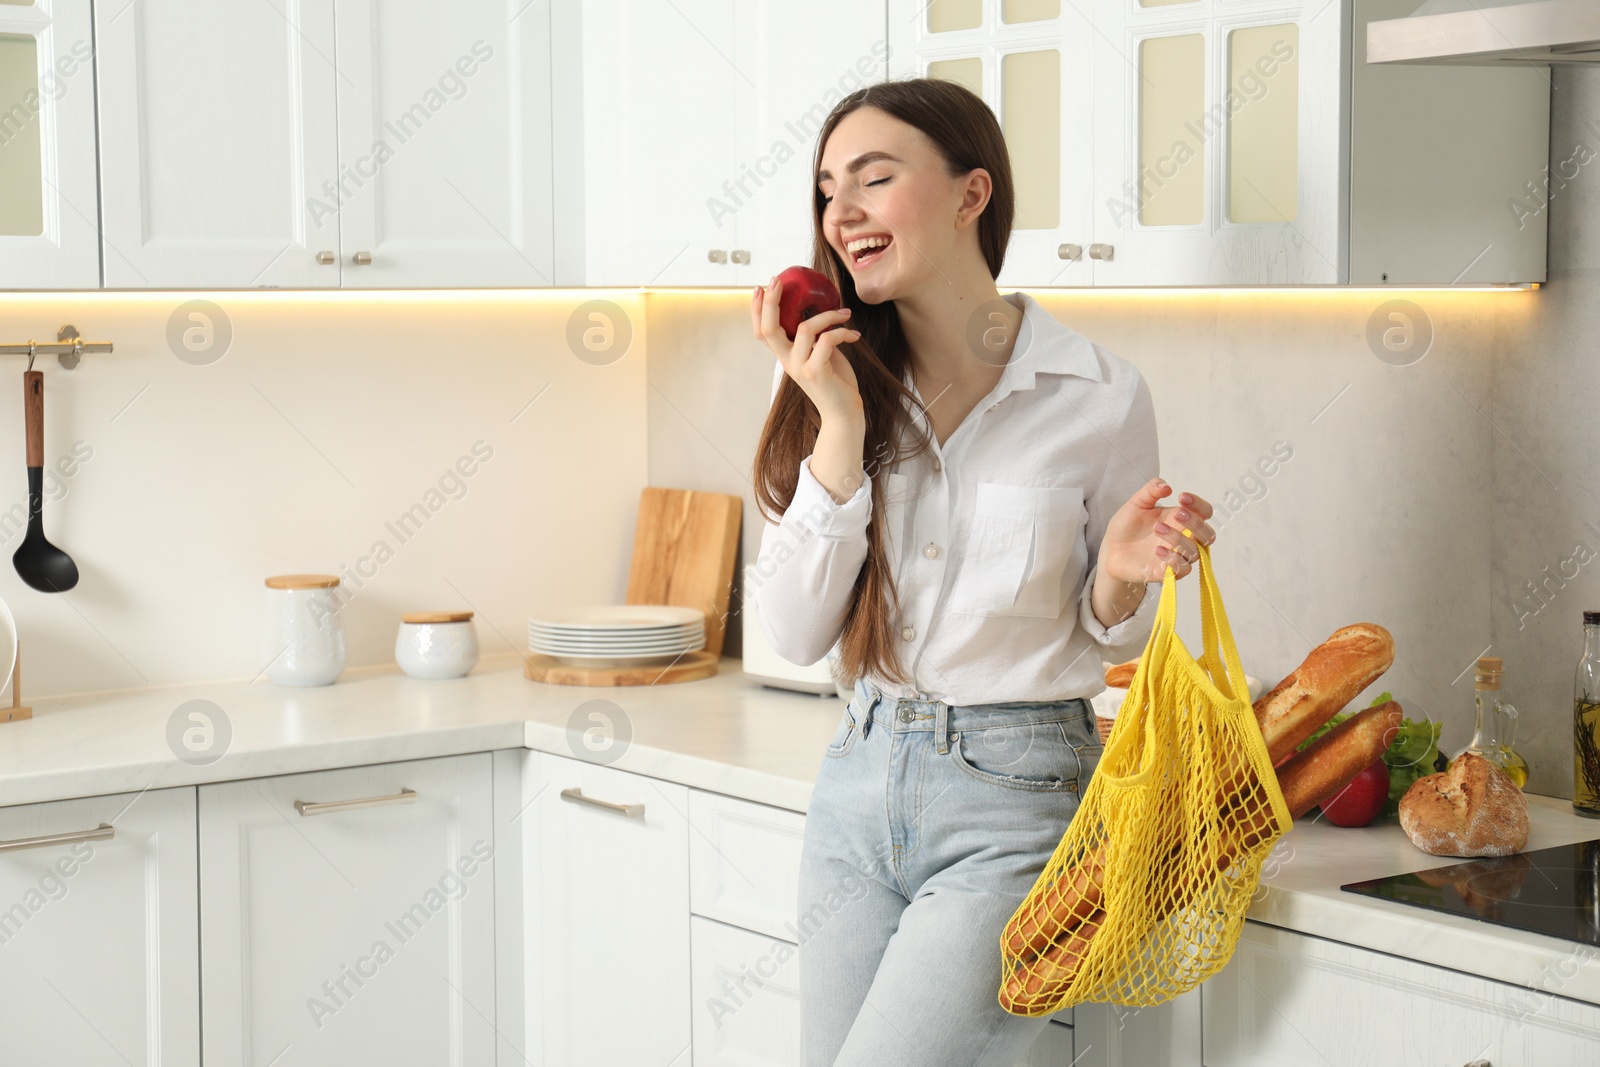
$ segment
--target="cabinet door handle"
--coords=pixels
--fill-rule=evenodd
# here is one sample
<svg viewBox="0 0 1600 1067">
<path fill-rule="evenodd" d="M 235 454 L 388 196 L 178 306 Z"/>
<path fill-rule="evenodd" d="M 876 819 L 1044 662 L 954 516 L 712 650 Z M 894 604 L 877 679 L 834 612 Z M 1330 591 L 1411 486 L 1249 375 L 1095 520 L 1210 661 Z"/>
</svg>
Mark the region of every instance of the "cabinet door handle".
<svg viewBox="0 0 1600 1067">
<path fill-rule="evenodd" d="M 731 255 L 732 262 L 736 264 L 749 264 L 751 260 L 751 256 L 749 250 L 734 250 Z"/>
<path fill-rule="evenodd" d="M 643 803 L 618 803 L 606 801 L 584 795 L 579 787 L 571 787 L 561 791 L 560 795 L 562 799 L 586 804 L 617 812 L 629 817 L 643 817 L 645 808 Z"/>
<path fill-rule="evenodd" d="M 1079 244 L 1065 243 L 1058 246 L 1058 258 L 1065 260 L 1076 260 L 1080 259 L 1083 253 L 1083 247 Z"/>
<path fill-rule="evenodd" d="M 309 802 L 298 800 L 294 802 L 295 809 L 302 816 L 310 816 L 354 809 L 412 803 L 416 800 L 417 793 L 409 788 L 402 788 L 398 793 L 391 795 L 326 802 Z"/>
<path fill-rule="evenodd" d="M 727 261 L 727 254 L 725 250 L 717 249 L 713 249 L 708 252 L 708 260 L 713 263 L 723 263 Z"/>
<path fill-rule="evenodd" d="M 372 262 L 372 254 L 368 251 L 358 251 L 352 255 L 352 261 L 358 265 L 370 265 Z"/>
<path fill-rule="evenodd" d="M 1114 245 L 1110 244 L 1095 243 L 1089 246 L 1089 254 L 1092 259 L 1108 261 L 1114 259 Z"/>
<path fill-rule="evenodd" d="M 0 841 L 0 852 L 10 852 L 94 840 L 111 840 L 114 836 L 114 829 L 110 824 L 102 823 L 93 829 L 28 838 Z"/>
<path fill-rule="evenodd" d="M 335 253 L 330 250 L 318 251 L 315 258 L 317 263 L 324 265 L 330 265 L 334 263 L 336 259 Z"/>
</svg>

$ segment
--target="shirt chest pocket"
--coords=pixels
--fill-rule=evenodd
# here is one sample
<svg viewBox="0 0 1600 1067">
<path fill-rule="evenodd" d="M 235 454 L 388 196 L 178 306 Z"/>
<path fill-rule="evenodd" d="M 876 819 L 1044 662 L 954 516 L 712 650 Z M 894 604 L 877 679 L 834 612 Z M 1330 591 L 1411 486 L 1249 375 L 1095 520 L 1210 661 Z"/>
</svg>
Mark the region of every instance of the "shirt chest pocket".
<svg viewBox="0 0 1600 1067">
<path fill-rule="evenodd" d="M 1088 556 L 1083 534 L 1087 516 L 1081 487 L 1030 487 L 980 482 L 977 487 L 973 524 L 950 600 L 950 610 L 968 615 L 1058 618 L 1084 572 Z"/>
</svg>

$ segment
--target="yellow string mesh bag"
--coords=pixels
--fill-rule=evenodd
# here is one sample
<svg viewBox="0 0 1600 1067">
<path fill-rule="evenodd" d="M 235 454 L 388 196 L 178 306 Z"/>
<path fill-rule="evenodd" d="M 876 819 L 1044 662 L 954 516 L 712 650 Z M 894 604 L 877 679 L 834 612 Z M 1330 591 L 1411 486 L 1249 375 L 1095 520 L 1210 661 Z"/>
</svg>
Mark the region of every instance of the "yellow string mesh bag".
<svg viewBox="0 0 1600 1067">
<path fill-rule="evenodd" d="M 1225 965 L 1235 947 L 1266 856 L 1292 823 L 1249 700 L 1244 675 L 1212 571 L 1209 548 L 1197 542 L 1203 647 L 1201 660 L 1194 660 L 1176 633 L 1176 580 L 1170 566 L 1165 573 L 1154 627 L 1105 748 L 1074 818 L 1045 868 L 1002 932 L 1001 1006 L 1014 1015 L 1041 1016 L 1084 1001 L 1150 1007 L 1194 988 Z"/>
</svg>

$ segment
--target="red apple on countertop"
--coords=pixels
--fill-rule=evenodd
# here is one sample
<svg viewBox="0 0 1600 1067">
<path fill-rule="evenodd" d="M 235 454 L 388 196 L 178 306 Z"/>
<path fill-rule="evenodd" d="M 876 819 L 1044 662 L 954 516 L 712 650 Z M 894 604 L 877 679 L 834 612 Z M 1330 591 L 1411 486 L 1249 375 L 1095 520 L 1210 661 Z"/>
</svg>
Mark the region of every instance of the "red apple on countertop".
<svg viewBox="0 0 1600 1067">
<path fill-rule="evenodd" d="M 1321 811 L 1330 823 L 1343 827 L 1363 827 L 1369 825 L 1383 809 L 1390 787 L 1390 772 L 1384 760 L 1380 758 L 1360 772 L 1338 793 L 1320 804 Z"/>
<path fill-rule="evenodd" d="M 832 281 L 824 274 L 804 266 L 791 266 L 778 274 L 776 280 L 782 287 L 779 300 L 779 321 L 789 340 L 793 341 L 799 324 L 804 320 L 817 314 L 837 309 L 841 306 L 840 294 Z"/>
</svg>

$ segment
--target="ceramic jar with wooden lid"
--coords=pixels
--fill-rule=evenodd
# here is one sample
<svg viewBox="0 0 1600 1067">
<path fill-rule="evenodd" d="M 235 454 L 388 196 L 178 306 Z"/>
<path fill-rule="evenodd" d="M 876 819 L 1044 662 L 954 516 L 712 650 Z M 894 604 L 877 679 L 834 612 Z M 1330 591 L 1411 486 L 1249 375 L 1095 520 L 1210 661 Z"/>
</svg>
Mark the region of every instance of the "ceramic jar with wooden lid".
<svg viewBox="0 0 1600 1067">
<path fill-rule="evenodd" d="M 294 574 L 266 578 L 268 601 L 264 648 L 268 676 L 275 684 L 283 686 L 318 686 L 332 683 L 344 668 L 346 659 L 345 639 L 338 613 L 340 579 L 334 575 Z"/>
<path fill-rule="evenodd" d="M 395 661 L 408 676 L 420 679 L 449 679 L 466 676 L 477 663 L 479 656 L 479 646 L 472 620 L 474 612 L 470 611 L 409 613 L 403 615 L 395 646 Z"/>
</svg>

